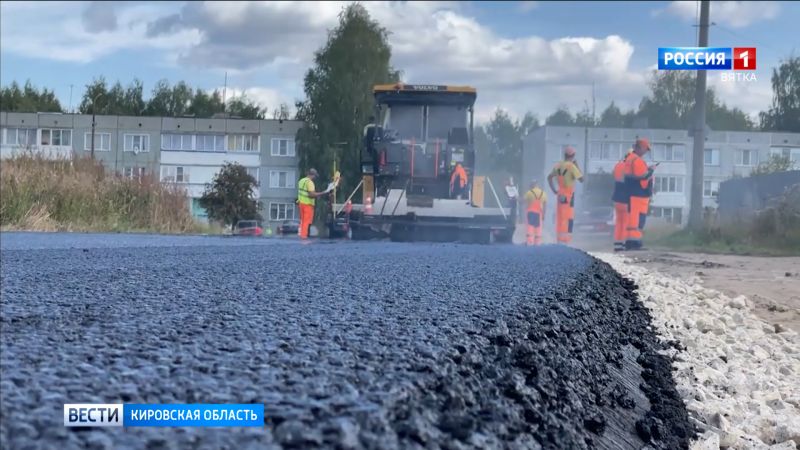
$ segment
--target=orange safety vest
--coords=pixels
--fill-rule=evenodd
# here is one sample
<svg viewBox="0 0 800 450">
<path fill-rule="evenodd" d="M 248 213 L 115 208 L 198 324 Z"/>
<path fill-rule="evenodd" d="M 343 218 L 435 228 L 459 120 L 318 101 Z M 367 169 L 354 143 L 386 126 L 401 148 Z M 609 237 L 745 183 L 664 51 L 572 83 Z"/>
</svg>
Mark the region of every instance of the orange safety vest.
<svg viewBox="0 0 800 450">
<path fill-rule="evenodd" d="M 649 179 L 638 179 L 647 173 L 648 168 L 643 158 L 631 151 L 626 158 L 624 164 L 624 169 L 625 183 L 630 196 L 643 197 L 650 197 L 652 193 Z"/>
<path fill-rule="evenodd" d="M 532 212 L 542 214 L 542 199 L 544 196 L 544 191 L 539 188 L 534 188 L 529 191 L 533 195 L 534 199 L 528 202 L 527 212 Z"/>
<path fill-rule="evenodd" d="M 455 181 L 457 176 L 459 179 L 459 187 L 462 188 L 466 185 L 467 180 L 467 176 L 465 171 L 460 163 L 456 165 L 451 176 L 450 184 L 451 188 L 454 186 Z"/>
</svg>

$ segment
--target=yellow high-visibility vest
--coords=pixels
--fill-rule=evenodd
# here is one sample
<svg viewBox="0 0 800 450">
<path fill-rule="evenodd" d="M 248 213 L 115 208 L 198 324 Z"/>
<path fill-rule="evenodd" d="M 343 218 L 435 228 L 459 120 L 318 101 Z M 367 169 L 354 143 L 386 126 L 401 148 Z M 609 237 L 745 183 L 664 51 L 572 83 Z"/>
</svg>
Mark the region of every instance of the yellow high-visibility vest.
<svg viewBox="0 0 800 450">
<path fill-rule="evenodd" d="M 315 199 L 309 196 L 308 192 L 313 192 L 315 188 L 312 179 L 305 177 L 300 179 L 298 183 L 298 202 L 301 204 L 311 205 L 315 205 Z"/>
</svg>

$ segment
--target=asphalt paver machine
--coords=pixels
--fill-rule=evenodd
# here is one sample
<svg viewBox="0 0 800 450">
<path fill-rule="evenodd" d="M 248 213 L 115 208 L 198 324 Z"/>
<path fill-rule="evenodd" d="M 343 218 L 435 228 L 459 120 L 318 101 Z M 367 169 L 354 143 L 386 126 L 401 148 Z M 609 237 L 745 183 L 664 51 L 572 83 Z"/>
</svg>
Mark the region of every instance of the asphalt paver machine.
<svg viewBox="0 0 800 450">
<path fill-rule="evenodd" d="M 501 202 L 490 179 L 476 175 L 473 127 L 474 123 L 474 109 L 477 93 L 474 88 L 465 86 L 390 84 L 374 86 L 375 103 L 374 122 L 365 128 L 361 160 L 363 203 L 354 207 L 349 214 L 353 239 L 389 238 L 395 241 L 454 241 L 478 243 L 511 242 L 515 225 L 509 206 Z M 451 174 L 458 163 L 468 176 L 465 188 L 457 196 L 451 184 Z"/>
</svg>

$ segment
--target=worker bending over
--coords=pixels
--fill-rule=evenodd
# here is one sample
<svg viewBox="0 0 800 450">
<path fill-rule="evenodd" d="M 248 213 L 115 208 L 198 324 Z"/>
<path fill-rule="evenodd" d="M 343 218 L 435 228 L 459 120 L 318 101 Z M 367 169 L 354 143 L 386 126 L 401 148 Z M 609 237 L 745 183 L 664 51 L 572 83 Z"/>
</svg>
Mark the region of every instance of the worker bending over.
<svg viewBox="0 0 800 450">
<path fill-rule="evenodd" d="M 314 168 L 310 168 L 307 173 L 307 176 L 299 180 L 298 185 L 298 195 L 299 217 L 300 221 L 298 233 L 301 239 L 308 239 L 310 227 L 313 221 L 315 202 L 316 198 L 328 192 L 328 191 L 318 193 L 315 190 L 314 180 L 317 178 L 318 174 Z"/>
<path fill-rule="evenodd" d="M 646 218 L 649 208 L 649 202 L 652 195 L 652 178 L 654 170 L 657 164 L 649 167 L 642 157 L 651 149 L 648 139 L 637 139 L 634 145 L 633 150 L 626 159 L 625 166 L 625 181 L 627 192 L 629 196 L 628 221 L 625 246 L 625 250 L 637 250 L 642 248 L 642 241 Z"/>
<path fill-rule="evenodd" d="M 564 150 L 564 161 L 557 162 L 547 179 L 551 190 L 557 195 L 556 218 L 556 226 L 557 242 L 566 244 L 570 242 L 573 229 L 574 211 L 574 189 L 576 180 L 583 182 L 583 176 L 575 161 L 575 149 L 569 146 Z M 553 183 L 554 177 L 557 181 L 558 186 L 557 189 Z"/>
<path fill-rule="evenodd" d="M 627 236 L 629 196 L 625 181 L 625 165 L 633 150 L 631 149 L 620 161 L 616 163 L 613 169 L 614 185 L 612 196 L 612 201 L 614 205 L 615 218 L 614 237 L 614 251 L 621 251 L 625 249 L 625 244 Z"/>
<path fill-rule="evenodd" d="M 527 203 L 527 226 L 526 241 L 527 245 L 541 245 L 543 224 L 546 208 L 547 196 L 544 190 L 540 188 L 538 181 L 533 180 L 530 185 L 530 189 L 525 195 L 525 199 Z"/>
<path fill-rule="evenodd" d="M 456 162 L 454 165 L 450 180 L 450 187 L 451 197 L 454 198 L 461 199 L 466 192 L 467 178 L 467 174 L 461 163 Z"/>
</svg>

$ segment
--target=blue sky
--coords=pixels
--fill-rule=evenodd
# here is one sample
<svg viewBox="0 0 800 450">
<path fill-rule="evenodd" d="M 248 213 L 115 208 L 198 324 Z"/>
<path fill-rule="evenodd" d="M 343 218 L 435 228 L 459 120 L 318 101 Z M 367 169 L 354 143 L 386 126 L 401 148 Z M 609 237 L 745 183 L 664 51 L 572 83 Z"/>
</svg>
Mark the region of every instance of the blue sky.
<svg viewBox="0 0 800 450">
<path fill-rule="evenodd" d="M 228 72 L 228 85 L 234 93 L 243 91 L 270 109 L 302 97 L 302 75 L 310 65 L 313 51 L 324 43 L 326 30 L 336 25 L 336 15 L 347 2 L 223 2 L 45 2 L 41 3 L 7 2 L 0 3 L 0 83 L 30 80 L 36 85 L 52 88 L 67 108 L 72 84 L 72 105 L 76 108 L 86 84 L 98 75 L 127 85 L 134 77 L 143 80 L 146 92 L 161 78 L 187 81 L 191 86 L 209 89 L 221 87 Z M 498 106 L 518 115 L 530 110 L 542 118 L 561 105 L 577 111 L 590 101 L 592 82 L 595 86 L 598 113 L 612 100 L 625 107 L 635 107 L 647 90 L 646 84 L 660 46 L 692 46 L 696 40 L 696 2 L 365 2 L 372 16 L 389 29 L 395 62 L 410 82 L 471 84 L 479 89 L 478 112 L 484 119 Z M 800 53 L 796 24 L 800 22 L 800 2 L 712 2 L 710 45 L 723 46 L 754 46 L 758 48 L 758 82 L 723 83 L 714 72 L 708 78 L 723 100 L 752 114 L 768 106 L 771 96 L 769 75 L 781 57 Z"/>
</svg>

